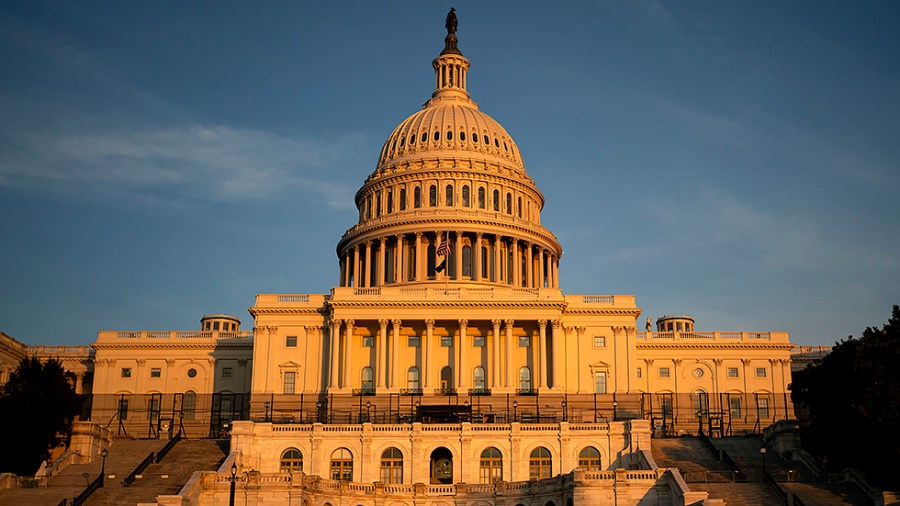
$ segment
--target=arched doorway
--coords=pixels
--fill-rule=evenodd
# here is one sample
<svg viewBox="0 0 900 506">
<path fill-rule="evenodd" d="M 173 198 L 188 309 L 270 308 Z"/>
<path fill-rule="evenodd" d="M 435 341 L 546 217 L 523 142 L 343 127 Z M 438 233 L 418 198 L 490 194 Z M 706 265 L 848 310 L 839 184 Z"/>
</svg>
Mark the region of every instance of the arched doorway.
<svg viewBox="0 0 900 506">
<path fill-rule="evenodd" d="M 440 447 L 431 452 L 430 467 L 430 480 L 432 484 L 449 484 L 453 483 L 453 457 L 451 452 L 446 448 Z"/>
</svg>

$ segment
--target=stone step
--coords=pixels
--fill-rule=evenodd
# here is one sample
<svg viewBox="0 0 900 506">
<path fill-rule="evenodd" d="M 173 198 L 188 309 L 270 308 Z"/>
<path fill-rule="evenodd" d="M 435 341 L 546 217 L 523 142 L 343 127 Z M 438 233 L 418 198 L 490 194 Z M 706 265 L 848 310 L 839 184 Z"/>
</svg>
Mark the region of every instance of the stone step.
<svg viewBox="0 0 900 506">
<path fill-rule="evenodd" d="M 813 483 L 781 483 L 784 489 L 795 494 L 807 505 L 840 505 L 871 506 L 875 505 L 872 499 L 859 488 L 856 484 L 847 482 L 834 483 L 826 482 L 817 482 Z"/>
<path fill-rule="evenodd" d="M 679 469 L 683 475 L 687 473 L 706 473 L 710 472 L 716 474 L 727 473 L 731 470 L 724 463 L 719 461 L 717 456 L 700 439 L 692 438 L 672 438 L 670 439 L 655 439 L 651 447 L 653 457 L 659 467 L 674 467 Z"/>
<path fill-rule="evenodd" d="M 777 505 L 782 503 L 780 499 L 765 483 L 694 483 L 689 485 L 691 491 L 708 491 L 710 499 L 724 499 L 727 506 L 744 506 Z"/>
</svg>

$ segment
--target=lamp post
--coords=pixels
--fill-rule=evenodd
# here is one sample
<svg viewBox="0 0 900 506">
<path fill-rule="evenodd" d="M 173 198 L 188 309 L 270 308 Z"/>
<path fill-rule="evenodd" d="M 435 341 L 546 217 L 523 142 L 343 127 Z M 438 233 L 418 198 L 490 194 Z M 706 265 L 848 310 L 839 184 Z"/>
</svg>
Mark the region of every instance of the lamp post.
<svg viewBox="0 0 900 506">
<path fill-rule="evenodd" d="M 568 401 L 565 400 L 561 401 L 561 403 L 562 413 L 563 411 L 562 421 L 567 421 L 567 402 Z"/>
<path fill-rule="evenodd" d="M 372 406 L 372 402 L 368 401 L 366 403 L 366 422 L 372 423 L 371 422 L 371 415 L 370 411 Z"/>
<path fill-rule="evenodd" d="M 270 403 L 269 400 L 264 402 L 265 414 L 265 421 L 267 422 L 271 422 L 269 414 Z"/>
<path fill-rule="evenodd" d="M 517 419 L 517 411 L 518 403 L 517 401 L 513 401 L 514 418 L 513 421 L 515 422 L 519 421 Z"/>
<path fill-rule="evenodd" d="M 762 461 L 762 467 L 763 473 L 765 476 L 766 472 L 766 461 L 765 457 L 766 453 L 766 448 L 762 446 L 759 450 L 760 455 L 761 453 Z"/>
<path fill-rule="evenodd" d="M 101 473 L 101 486 L 104 486 L 105 482 L 105 461 L 108 455 L 108 449 L 105 448 L 101 450 L 100 454 L 102 459 L 101 470 L 100 475 Z"/>
<path fill-rule="evenodd" d="M 617 406 L 618 404 L 616 400 L 614 400 L 612 404 L 613 406 L 613 421 L 617 421 Z"/>
<path fill-rule="evenodd" d="M 230 485 L 229 506 L 234 506 L 235 502 L 235 493 L 236 479 L 237 467 L 234 461 L 230 469 Z"/>
</svg>

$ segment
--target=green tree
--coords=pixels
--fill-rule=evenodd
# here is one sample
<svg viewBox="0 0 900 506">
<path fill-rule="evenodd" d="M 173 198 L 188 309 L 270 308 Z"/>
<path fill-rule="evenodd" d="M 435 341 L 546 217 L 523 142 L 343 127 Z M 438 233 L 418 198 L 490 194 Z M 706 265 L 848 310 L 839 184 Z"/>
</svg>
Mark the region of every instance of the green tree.
<svg viewBox="0 0 900 506">
<path fill-rule="evenodd" d="M 69 434 L 74 416 L 79 413 L 82 400 L 70 384 L 66 372 L 58 360 L 51 359 L 43 363 L 36 358 L 25 357 L 0 391 L 0 432 L 3 438 L 3 449 L 0 453 L 0 471 L 13 472 L 20 475 L 31 475 L 36 472 L 42 462 L 48 458 L 52 449 Z"/>
<path fill-rule="evenodd" d="M 804 435 L 804 444 L 808 443 L 813 452 L 824 458 L 829 471 L 837 471 L 849 466 L 861 469 L 882 487 L 893 488 L 900 486 L 900 393 L 900 307 L 894 304 L 891 318 L 881 329 L 870 327 L 864 331 L 861 338 L 850 337 L 836 344 L 831 353 L 793 376 L 792 399 L 809 410 L 810 424 Z"/>
</svg>

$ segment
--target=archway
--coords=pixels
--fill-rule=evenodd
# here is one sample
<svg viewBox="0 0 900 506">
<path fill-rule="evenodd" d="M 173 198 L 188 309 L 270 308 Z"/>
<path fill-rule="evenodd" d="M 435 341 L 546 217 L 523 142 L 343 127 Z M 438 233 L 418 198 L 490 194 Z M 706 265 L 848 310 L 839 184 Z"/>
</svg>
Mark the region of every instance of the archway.
<svg viewBox="0 0 900 506">
<path fill-rule="evenodd" d="M 440 447 L 431 452 L 430 467 L 430 481 L 434 484 L 449 484 L 453 483 L 453 457 L 451 451 L 444 447 Z"/>
</svg>

